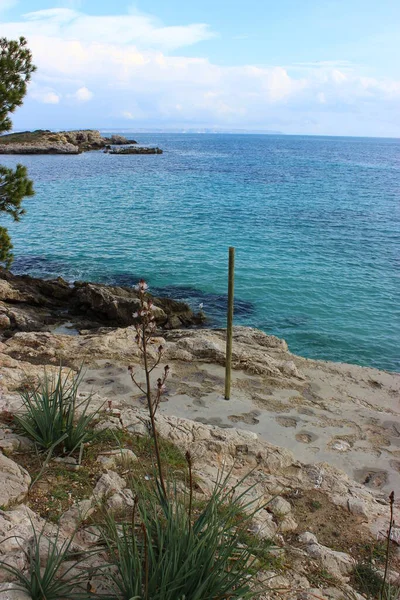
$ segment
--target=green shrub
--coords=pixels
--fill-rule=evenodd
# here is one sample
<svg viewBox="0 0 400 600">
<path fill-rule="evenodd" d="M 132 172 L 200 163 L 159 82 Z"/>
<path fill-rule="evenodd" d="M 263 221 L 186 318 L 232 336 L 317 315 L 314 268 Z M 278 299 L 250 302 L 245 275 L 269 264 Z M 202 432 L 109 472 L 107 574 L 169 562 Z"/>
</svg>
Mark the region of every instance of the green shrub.
<svg viewBox="0 0 400 600">
<path fill-rule="evenodd" d="M 21 394 L 25 411 L 22 415 L 16 415 L 14 419 L 18 428 L 28 437 L 34 441 L 39 448 L 46 450 L 53 449 L 54 453 L 73 452 L 94 436 L 90 426 L 98 411 L 88 413 L 91 397 L 78 401 L 78 390 L 81 379 L 81 371 L 75 376 L 70 372 L 63 377 L 61 366 L 57 376 L 48 378 L 47 372 L 37 388 L 25 390 Z"/>
</svg>

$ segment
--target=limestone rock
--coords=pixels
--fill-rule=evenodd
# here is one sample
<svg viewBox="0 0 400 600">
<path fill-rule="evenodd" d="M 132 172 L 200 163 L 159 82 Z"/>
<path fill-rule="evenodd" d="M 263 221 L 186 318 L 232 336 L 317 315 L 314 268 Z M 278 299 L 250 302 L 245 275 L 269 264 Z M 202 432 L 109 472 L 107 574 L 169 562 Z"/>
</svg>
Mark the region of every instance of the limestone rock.
<svg viewBox="0 0 400 600">
<path fill-rule="evenodd" d="M 132 492 L 129 488 L 125 488 L 125 489 L 119 492 L 114 494 L 108 498 L 107 503 L 107 508 L 112 511 L 115 511 L 125 509 L 128 507 L 134 507 L 134 497 Z"/>
<path fill-rule="evenodd" d="M 128 464 L 134 462 L 135 462 L 139 459 L 132 450 L 128 449 L 121 448 L 121 449 L 114 450 L 100 454 L 97 458 L 97 462 L 98 462 L 106 469 L 111 469 L 115 468 L 118 463 Z"/>
<path fill-rule="evenodd" d="M 20 571 L 24 571 L 27 566 L 27 557 L 25 552 L 21 549 L 18 551 L 13 553 L 6 556 L 1 556 L 1 560 L 5 562 L 9 566 L 17 569 Z M 5 570 L 0 568 L 0 583 L 9 581 L 13 576 Z M 0 593 L 0 600 L 2 597 Z"/>
<path fill-rule="evenodd" d="M 274 336 L 269 336 L 260 331 L 251 328 L 241 327 L 235 327 L 233 333 L 233 345 L 232 364 L 234 369 L 242 369 L 251 373 L 280 378 L 284 377 L 298 379 L 303 379 L 303 375 L 298 369 L 293 361 L 287 358 L 287 346 L 285 340 L 280 340 Z M 204 330 L 198 331 L 186 330 L 184 331 L 174 331 L 166 335 L 167 342 L 166 359 L 173 359 L 181 352 L 191 355 L 192 360 L 197 360 L 225 365 L 225 333 L 213 330 Z M 285 357 L 281 359 L 266 352 L 269 347 L 272 351 Z"/>
<path fill-rule="evenodd" d="M 13 503 L 21 502 L 27 494 L 31 479 L 27 471 L 18 465 L 9 458 L 2 454 L 0 454 L 0 506 L 7 507 Z"/>
<path fill-rule="evenodd" d="M 73 533 L 77 528 L 80 523 L 91 515 L 94 511 L 93 503 L 91 499 L 85 499 L 78 502 L 74 505 L 67 511 L 63 514 L 60 520 L 60 525 L 65 533 L 69 535 Z"/>
<path fill-rule="evenodd" d="M 272 515 L 265 510 L 262 510 L 255 514 L 252 520 L 251 531 L 261 539 L 270 540 L 274 539 L 276 534 L 278 530 L 278 526 L 273 520 Z"/>
<path fill-rule="evenodd" d="M 101 499 L 115 493 L 123 490 L 126 486 L 125 480 L 121 478 L 118 474 L 112 471 L 108 471 L 108 472 L 102 475 L 98 481 L 94 489 L 93 494 L 95 499 Z"/>
<path fill-rule="evenodd" d="M 318 543 L 316 537 L 309 532 L 306 532 L 299 537 L 299 541 L 305 544 L 306 546 L 305 550 L 310 557 L 316 560 L 332 575 L 340 579 L 350 574 L 355 565 L 355 560 L 349 555 L 343 552 L 335 551 Z"/>
<path fill-rule="evenodd" d="M 350 498 L 347 500 L 347 504 L 349 512 L 355 515 L 359 515 L 367 518 L 371 515 L 370 514 L 366 507 L 365 503 L 361 500 L 356 498 Z"/>
<path fill-rule="evenodd" d="M 297 600 L 316 600 L 316 598 L 319 600 L 328 600 L 328 597 L 323 594 L 319 588 L 310 588 L 305 590 L 301 591 L 297 594 Z"/>
<path fill-rule="evenodd" d="M 30 509 L 26 505 L 22 505 L 10 511 L 0 511 L 0 554 L 7 555 L 21 551 L 21 544 L 26 544 L 31 540 L 33 533 L 33 528 L 37 531 L 41 530 L 45 522 L 41 519 Z"/>
<path fill-rule="evenodd" d="M 216 455 L 223 455 L 226 462 L 229 456 L 232 463 L 239 457 L 250 465 L 261 465 L 266 473 L 273 473 L 286 468 L 293 464 L 294 460 L 293 455 L 287 450 L 272 445 L 260 440 L 255 432 L 233 428 L 227 429 L 204 424 L 187 419 L 158 414 L 156 418 L 159 435 L 172 441 L 184 450 L 190 449 L 194 456 L 199 456 L 212 453 Z M 130 409 L 122 412 L 121 417 L 122 424 L 130 431 L 135 431 L 139 428 L 148 432 L 148 424 L 149 418 L 146 412 L 135 409 Z"/>
<path fill-rule="evenodd" d="M 279 531 L 282 533 L 288 533 L 294 531 L 298 528 L 298 524 L 297 523 L 291 515 L 286 515 L 279 523 Z"/>
<path fill-rule="evenodd" d="M 305 532 L 299 536 L 299 542 L 300 542 L 306 545 L 314 544 L 318 544 L 318 541 L 316 536 L 310 532 Z"/>
<path fill-rule="evenodd" d="M 266 587 L 271 590 L 278 590 L 282 593 L 291 588 L 291 584 L 290 580 L 286 577 L 279 575 L 273 571 L 267 571 L 263 573 L 263 578 L 265 582 Z"/>
<path fill-rule="evenodd" d="M 105 421 L 101 421 L 95 425 L 94 429 L 97 433 L 98 432 L 104 431 L 109 429 L 111 430 L 115 430 L 119 429 L 121 425 L 120 420 L 119 418 L 114 417 L 110 417 Z"/>
<path fill-rule="evenodd" d="M 286 515 L 291 512 L 291 504 L 286 500 L 280 496 L 276 496 L 268 505 L 268 509 L 277 517 L 282 517 Z"/>
<path fill-rule="evenodd" d="M 0 312 L 0 330 L 2 329 L 6 329 L 10 328 L 11 324 L 11 321 L 9 317 L 6 313 L 7 312 Z"/>
<path fill-rule="evenodd" d="M 15 583 L 5 583 L 0 586 L 0 600 L 30 600 L 30 596 L 26 593 L 18 589 Z"/>
</svg>

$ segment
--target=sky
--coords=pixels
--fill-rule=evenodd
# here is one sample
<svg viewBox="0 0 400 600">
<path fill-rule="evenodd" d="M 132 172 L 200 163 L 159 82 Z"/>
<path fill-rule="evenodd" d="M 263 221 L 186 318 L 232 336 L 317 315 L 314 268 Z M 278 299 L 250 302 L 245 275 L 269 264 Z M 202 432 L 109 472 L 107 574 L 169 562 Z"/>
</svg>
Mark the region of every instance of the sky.
<svg viewBox="0 0 400 600">
<path fill-rule="evenodd" d="M 14 130 L 45 128 L 52 129 L 93 128 L 121 130 L 165 129 L 271 131 L 295 134 L 400 137 L 400 0 L 155 0 L 151 2 L 115 0 L 0 0 L 0 35 L 10 38 L 26 36 L 37 68 L 23 106 L 13 116 Z"/>
</svg>

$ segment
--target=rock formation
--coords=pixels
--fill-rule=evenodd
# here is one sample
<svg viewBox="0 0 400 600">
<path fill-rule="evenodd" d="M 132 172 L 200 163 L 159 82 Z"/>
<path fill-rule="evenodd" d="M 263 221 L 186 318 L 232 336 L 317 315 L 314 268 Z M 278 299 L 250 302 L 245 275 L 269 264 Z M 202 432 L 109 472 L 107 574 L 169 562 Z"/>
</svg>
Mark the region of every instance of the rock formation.
<svg viewBox="0 0 400 600">
<path fill-rule="evenodd" d="M 0 154 L 78 154 L 85 151 L 96 150 L 118 146 L 128 145 L 130 150 L 130 145 L 138 143 L 134 140 L 129 140 L 123 136 L 119 135 L 114 135 L 109 138 L 101 136 L 99 130 L 81 130 L 73 131 L 53 132 L 49 130 L 37 130 L 32 132 L 25 132 L 8 134 L 0 136 Z M 128 153 L 154 153 L 152 148 L 141 148 L 135 152 L 131 151 Z"/>
<path fill-rule="evenodd" d="M 16 331 L 50 331 L 52 327 L 73 321 L 76 329 L 91 329 L 104 326 L 111 327 L 132 325 L 135 321 L 133 316 L 139 305 L 134 288 L 109 286 L 95 283 L 76 282 L 72 285 L 61 278 L 54 280 L 43 280 L 25 276 L 16 276 L 4 269 L 0 268 L 0 332 L 5 332 L 7 336 Z M 156 320 L 159 325 L 165 328 L 182 327 L 201 324 L 204 320 L 204 315 L 200 314 L 195 315 L 186 303 L 163 298 L 154 298 Z"/>
<path fill-rule="evenodd" d="M 133 144 L 137 144 L 137 140 L 129 140 L 124 136 L 115 134 L 110 137 L 111 138 L 106 138 L 108 142 L 112 145 L 120 145 Z"/>
<path fill-rule="evenodd" d="M 160 148 L 156 147 L 148 147 L 136 146 L 134 147 L 130 147 L 110 149 L 106 149 L 105 152 L 112 154 L 124 155 L 133 154 L 161 154 L 164 152 Z"/>
</svg>

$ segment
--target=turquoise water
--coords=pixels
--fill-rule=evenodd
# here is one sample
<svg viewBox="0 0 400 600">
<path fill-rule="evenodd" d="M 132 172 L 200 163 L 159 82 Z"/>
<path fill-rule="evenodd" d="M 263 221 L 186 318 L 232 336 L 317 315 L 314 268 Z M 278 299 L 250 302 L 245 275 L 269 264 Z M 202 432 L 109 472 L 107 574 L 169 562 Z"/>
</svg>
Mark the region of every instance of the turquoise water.
<svg viewBox="0 0 400 600">
<path fill-rule="evenodd" d="M 164 155 L 118 156 L 96 152 L 73 156 L 50 156 L 0 157 L 3 164 L 12 165 L 19 161 L 27 165 L 35 182 L 36 196 L 25 202 L 27 213 L 20 224 L 10 224 L 16 258 L 13 271 L 38 275 L 130 284 L 143 275 L 158 292 L 187 299 L 195 308 L 202 301 L 213 326 L 224 324 L 228 245 L 236 246 L 236 323 L 255 326 L 286 339 L 291 350 L 305 356 L 374 366 L 400 371 L 399 339 L 400 335 L 400 140 L 287 136 L 139 134 L 140 142 L 160 145 L 165 151 Z"/>
</svg>

